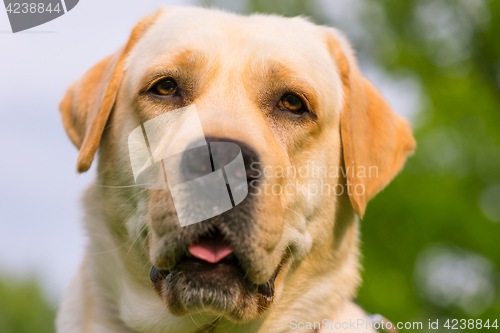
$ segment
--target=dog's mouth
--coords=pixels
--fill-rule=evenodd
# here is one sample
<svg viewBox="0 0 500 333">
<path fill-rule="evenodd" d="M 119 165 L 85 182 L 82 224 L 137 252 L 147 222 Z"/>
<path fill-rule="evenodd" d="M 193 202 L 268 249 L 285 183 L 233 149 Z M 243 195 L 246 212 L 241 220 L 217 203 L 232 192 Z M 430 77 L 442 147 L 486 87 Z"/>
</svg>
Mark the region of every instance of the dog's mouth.
<svg viewBox="0 0 500 333">
<path fill-rule="evenodd" d="M 195 243 L 188 246 L 188 253 L 186 257 L 182 259 L 180 263 L 181 267 L 190 268 L 190 263 L 196 265 L 194 268 L 199 265 L 208 269 L 212 268 L 218 263 L 223 261 L 227 263 L 234 259 L 233 249 L 231 245 L 221 237 L 220 232 L 213 236 L 204 236 Z"/>
<path fill-rule="evenodd" d="M 233 245 L 217 230 L 214 232 L 205 234 L 188 245 L 184 255 L 180 257 L 173 268 L 169 270 L 161 270 L 153 266 L 150 273 L 150 278 L 154 288 L 175 315 L 185 315 L 194 310 L 206 309 L 208 307 L 216 313 L 232 313 L 234 317 L 238 317 L 239 309 L 253 304 L 259 313 L 269 307 L 273 300 L 275 293 L 275 283 L 282 264 L 278 265 L 272 277 L 265 284 L 255 284 L 250 281 L 238 257 L 234 252 Z"/>
</svg>

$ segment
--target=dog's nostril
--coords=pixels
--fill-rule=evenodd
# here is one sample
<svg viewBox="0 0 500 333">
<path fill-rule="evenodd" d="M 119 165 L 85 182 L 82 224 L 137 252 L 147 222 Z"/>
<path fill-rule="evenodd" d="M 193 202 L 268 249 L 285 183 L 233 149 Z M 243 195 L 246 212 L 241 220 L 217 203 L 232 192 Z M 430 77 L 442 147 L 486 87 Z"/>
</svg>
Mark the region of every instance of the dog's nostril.
<svg viewBox="0 0 500 333">
<path fill-rule="evenodd" d="M 207 175 L 213 171 L 212 160 L 208 150 L 206 146 L 203 146 L 190 149 L 184 152 L 182 158 L 182 164 L 183 170 L 186 175 L 190 179 L 201 177 Z"/>
<path fill-rule="evenodd" d="M 225 138 L 207 138 L 211 149 L 211 155 L 215 169 L 223 168 L 227 176 L 233 179 L 247 180 L 247 182 L 250 182 L 259 176 L 259 160 L 258 155 L 255 150 L 245 143 Z M 232 164 L 239 158 L 243 159 L 241 167 L 235 167 Z"/>
<path fill-rule="evenodd" d="M 254 163 L 250 165 L 247 167 L 245 162 L 246 170 L 246 177 L 248 182 L 250 182 L 254 180 L 258 180 L 260 175 L 259 163 Z"/>
</svg>

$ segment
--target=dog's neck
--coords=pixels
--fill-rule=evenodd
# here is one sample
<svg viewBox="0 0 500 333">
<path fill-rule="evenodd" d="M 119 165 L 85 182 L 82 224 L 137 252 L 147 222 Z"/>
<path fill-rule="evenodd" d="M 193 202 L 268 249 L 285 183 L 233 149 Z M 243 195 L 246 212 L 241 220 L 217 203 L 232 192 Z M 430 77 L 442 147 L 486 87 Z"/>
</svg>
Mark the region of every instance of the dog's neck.
<svg viewBox="0 0 500 333">
<path fill-rule="evenodd" d="M 207 313 L 200 313 L 184 317 L 178 317 L 171 315 L 149 284 L 148 265 L 142 248 L 129 239 L 123 239 L 103 218 L 102 212 L 95 210 L 95 203 L 100 197 L 94 188 L 88 191 L 86 198 L 93 203 L 86 205 L 94 209 L 87 211 L 87 219 L 101 219 L 86 224 L 90 241 L 83 270 L 86 298 L 91 300 L 85 312 L 92 315 L 84 319 L 96 321 L 90 325 L 114 328 L 121 332 L 195 332 L 281 332 L 288 327 L 292 331 L 293 322 L 320 322 L 324 320 L 332 320 L 350 304 L 359 281 L 358 262 L 358 219 L 351 209 L 336 212 L 333 241 L 328 248 L 312 248 L 318 253 L 311 253 L 303 261 L 293 264 L 284 281 L 283 287 L 276 302 L 265 317 L 242 324 L 237 324 Z M 106 328 L 105 332 L 115 332 Z M 339 203 L 338 208 L 346 206 Z M 301 274 L 294 273 L 300 270 Z"/>
</svg>

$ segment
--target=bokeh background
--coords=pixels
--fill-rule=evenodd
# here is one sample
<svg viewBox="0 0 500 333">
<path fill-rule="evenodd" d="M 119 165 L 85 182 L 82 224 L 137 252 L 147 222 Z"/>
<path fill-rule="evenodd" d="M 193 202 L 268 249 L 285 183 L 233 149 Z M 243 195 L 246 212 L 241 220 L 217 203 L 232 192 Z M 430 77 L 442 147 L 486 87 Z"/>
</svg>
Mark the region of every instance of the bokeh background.
<svg viewBox="0 0 500 333">
<path fill-rule="evenodd" d="M 408 162 L 403 172 L 369 204 L 366 216 L 362 223 L 363 282 L 357 300 L 369 313 L 380 313 L 394 321 L 422 321 L 426 330 L 428 320 L 440 319 L 440 327 L 448 318 L 491 320 L 500 318 L 500 0 L 227 0 L 153 1 L 83 0 L 71 12 L 54 21 L 19 34 L 11 34 L 5 11 L 0 8 L 0 147 L 2 158 L 0 165 L 0 333 L 53 332 L 57 305 L 82 256 L 86 238 L 78 221 L 82 214 L 78 201 L 81 192 L 94 176 L 94 170 L 82 176 L 75 173 L 76 151 L 66 137 L 59 119 L 57 105 L 67 86 L 100 59 L 116 50 L 127 38 L 128 33 L 140 17 L 163 5 L 194 5 L 213 6 L 240 13 L 266 12 L 290 16 L 303 15 L 315 22 L 340 28 L 353 43 L 363 72 L 383 93 L 396 111 L 411 121 L 418 144 L 417 152 Z"/>
</svg>

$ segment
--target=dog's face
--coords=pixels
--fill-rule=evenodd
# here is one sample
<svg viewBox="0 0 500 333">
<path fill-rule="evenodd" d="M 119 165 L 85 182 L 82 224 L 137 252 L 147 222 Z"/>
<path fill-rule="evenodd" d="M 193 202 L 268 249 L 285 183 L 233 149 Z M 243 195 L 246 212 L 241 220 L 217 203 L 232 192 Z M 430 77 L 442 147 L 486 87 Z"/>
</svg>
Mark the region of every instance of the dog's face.
<svg viewBox="0 0 500 333">
<path fill-rule="evenodd" d="M 150 263 L 153 287 L 172 313 L 180 316 L 203 310 L 236 321 L 246 321 L 261 316 L 277 301 L 291 276 L 302 274 L 301 282 L 321 270 L 313 265 L 321 261 L 340 268 L 342 259 L 335 253 L 346 234 L 336 225 L 339 214 L 351 216 L 354 211 L 362 216 L 368 200 L 387 184 L 403 165 L 414 144 L 408 125 L 393 113 L 378 93 L 359 73 L 347 44 L 333 30 L 318 26 L 299 18 L 290 19 L 266 16 L 243 17 L 211 10 L 189 9 L 164 9 L 140 22 L 126 46 L 116 54 L 97 65 L 69 90 L 61 105 L 64 123 L 71 139 L 80 150 L 78 165 L 80 172 L 89 168 L 96 150 L 100 146 L 99 177 L 103 194 L 102 209 L 118 242 L 135 242 L 138 254 L 133 260 L 132 270 Z M 127 141 L 132 130 L 149 120 L 188 105 L 195 105 L 208 142 L 233 142 L 239 145 L 245 163 L 249 194 L 241 203 L 225 213 L 199 223 L 180 227 L 170 189 L 149 189 L 134 186 Z M 310 268 L 301 274 L 301 263 Z"/>
</svg>

